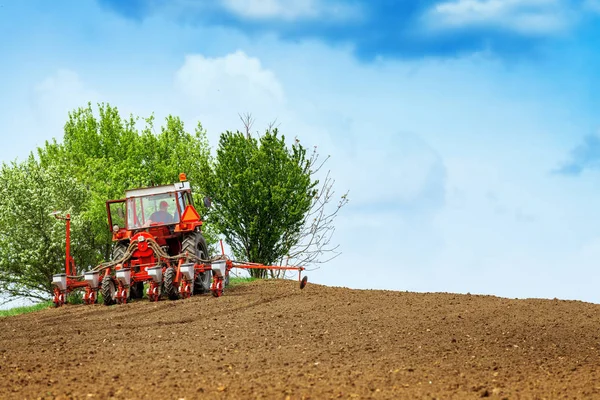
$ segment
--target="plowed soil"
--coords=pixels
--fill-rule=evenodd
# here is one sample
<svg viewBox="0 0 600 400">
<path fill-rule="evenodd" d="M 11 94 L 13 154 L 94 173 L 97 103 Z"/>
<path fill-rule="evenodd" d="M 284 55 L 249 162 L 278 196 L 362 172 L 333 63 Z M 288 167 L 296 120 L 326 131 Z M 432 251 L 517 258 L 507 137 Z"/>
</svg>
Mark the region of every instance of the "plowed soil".
<svg viewBox="0 0 600 400">
<path fill-rule="evenodd" d="M 539 398 L 600 398 L 600 305 L 570 301 L 548 300 L 514 300 L 488 296 L 352 290 L 310 284 L 302 291 L 295 281 L 268 281 L 250 283 L 230 288 L 221 299 L 206 295 L 180 301 L 140 302 L 117 306 L 71 306 L 0 319 L 0 399 L 68 398 L 97 399 L 113 398 L 184 399 L 206 398 L 255 399 L 402 398 Z"/>
</svg>

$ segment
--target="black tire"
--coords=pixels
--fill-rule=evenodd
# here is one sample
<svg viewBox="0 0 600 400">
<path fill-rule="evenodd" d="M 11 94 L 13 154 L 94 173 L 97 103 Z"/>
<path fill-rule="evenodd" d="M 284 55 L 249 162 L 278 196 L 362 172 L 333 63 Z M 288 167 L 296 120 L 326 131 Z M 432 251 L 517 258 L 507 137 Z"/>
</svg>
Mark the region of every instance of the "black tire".
<svg viewBox="0 0 600 400">
<path fill-rule="evenodd" d="M 122 259 L 125 254 L 127 250 L 128 246 L 126 243 L 122 242 L 117 242 L 116 244 L 115 242 L 111 255 L 111 260 L 113 261 L 117 261 Z"/>
<path fill-rule="evenodd" d="M 205 239 L 200 232 L 192 232 L 185 237 L 182 243 L 182 253 L 188 252 L 189 254 L 193 254 L 204 260 L 208 260 L 209 258 L 208 250 Z M 212 271 L 208 271 L 203 273 L 199 273 L 194 283 L 193 294 L 202 294 L 210 291 L 212 280 Z M 192 259 L 187 260 L 187 262 L 196 262 Z"/>
<path fill-rule="evenodd" d="M 163 293 L 166 293 L 168 298 L 171 300 L 175 300 L 179 299 L 179 294 L 178 287 L 173 284 L 176 276 L 176 272 L 174 268 L 168 267 L 165 272 L 163 282 Z"/>
<path fill-rule="evenodd" d="M 114 282 L 110 276 L 104 276 L 102 280 L 101 289 L 100 289 L 103 297 L 103 301 L 104 305 L 108 306 L 112 305 L 116 302 L 113 297 L 116 291 L 116 287 Z"/>
<path fill-rule="evenodd" d="M 144 295 L 144 282 L 135 282 L 137 283 L 133 283 L 130 287 L 130 294 L 129 298 L 133 300 L 134 299 L 142 299 Z"/>
</svg>

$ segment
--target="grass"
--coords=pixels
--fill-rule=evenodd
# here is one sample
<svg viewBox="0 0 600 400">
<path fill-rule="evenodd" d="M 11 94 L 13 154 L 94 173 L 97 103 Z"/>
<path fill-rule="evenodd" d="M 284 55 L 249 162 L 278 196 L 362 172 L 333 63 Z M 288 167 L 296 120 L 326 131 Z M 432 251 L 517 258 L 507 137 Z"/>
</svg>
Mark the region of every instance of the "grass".
<svg viewBox="0 0 600 400">
<path fill-rule="evenodd" d="M 257 280 L 257 278 L 249 277 L 236 277 L 230 276 L 229 286 L 234 286 L 243 284 L 251 282 Z"/>
<path fill-rule="evenodd" d="M 46 301 L 40 303 L 29 306 L 16 307 L 11 309 L 5 310 L 0 310 L 0 318 L 19 315 L 42 310 L 48 308 L 55 306 L 52 301 Z"/>
</svg>

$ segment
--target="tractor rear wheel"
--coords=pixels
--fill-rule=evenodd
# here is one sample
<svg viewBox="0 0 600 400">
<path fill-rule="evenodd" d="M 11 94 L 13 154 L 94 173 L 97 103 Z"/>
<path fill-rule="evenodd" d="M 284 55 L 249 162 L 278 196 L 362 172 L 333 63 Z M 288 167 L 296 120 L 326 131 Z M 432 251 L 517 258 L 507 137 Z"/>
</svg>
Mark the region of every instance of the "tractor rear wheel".
<svg viewBox="0 0 600 400">
<path fill-rule="evenodd" d="M 163 292 L 167 294 L 168 298 L 171 300 L 175 300 L 179 299 L 179 292 L 178 288 L 174 283 L 176 275 L 175 269 L 171 267 L 166 269 L 164 276 L 163 287 L 164 288 Z"/>
<path fill-rule="evenodd" d="M 103 301 L 104 305 L 109 306 L 115 304 L 114 296 L 116 291 L 114 282 L 111 277 L 107 275 L 103 277 L 101 287 L 101 292 L 103 297 Z"/>
<path fill-rule="evenodd" d="M 182 243 L 182 253 L 188 252 L 189 254 L 193 254 L 197 257 L 203 260 L 208 260 L 209 258 L 208 250 L 206 242 L 203 236 L 200 232 L 192 232 L 186 236 Z M 210 291 L 212 280 L 212 271 L 207 271 L 198 274 L 194 283 L 193 294 L 202 294 Z M 194 259 L 188 259 L 187 262 L 198 262 Z"/>
</svg>

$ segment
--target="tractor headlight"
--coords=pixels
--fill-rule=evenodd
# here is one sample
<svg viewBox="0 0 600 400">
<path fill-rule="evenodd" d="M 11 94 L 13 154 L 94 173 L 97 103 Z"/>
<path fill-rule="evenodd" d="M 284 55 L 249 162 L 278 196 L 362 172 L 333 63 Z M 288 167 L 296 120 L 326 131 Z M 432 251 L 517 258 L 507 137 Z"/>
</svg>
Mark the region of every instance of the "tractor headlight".
<svg viewBox="0 0 600 400">
<path fill-rule="evenodd" d="M 112 228 L 113 232 L 113 233 L 117 233 L 119 231 L 119 227 L 116 223 L 115 226 L 114 224 Z"/>
</svg>

